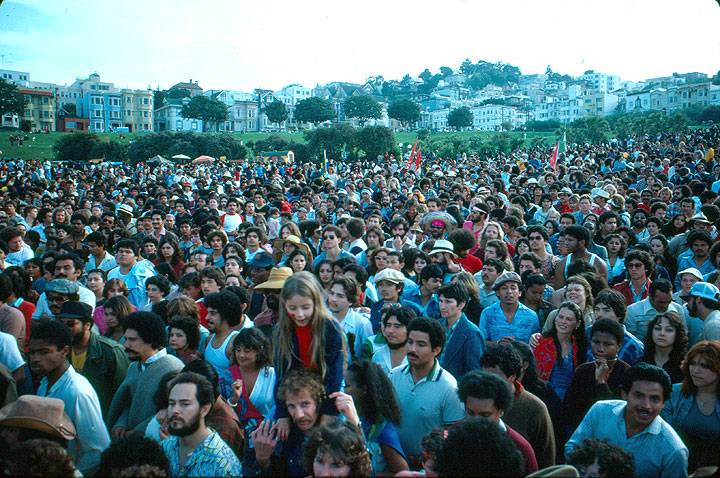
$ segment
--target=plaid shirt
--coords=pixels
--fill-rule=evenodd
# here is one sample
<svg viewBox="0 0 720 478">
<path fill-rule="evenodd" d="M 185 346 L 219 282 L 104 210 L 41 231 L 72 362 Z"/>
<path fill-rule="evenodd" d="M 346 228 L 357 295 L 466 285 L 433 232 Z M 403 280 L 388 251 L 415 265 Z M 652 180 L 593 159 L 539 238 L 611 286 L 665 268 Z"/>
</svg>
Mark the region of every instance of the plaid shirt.
<svg viewBox="0 0 720 478">
<path fill-rule="evenodd" d="M 171 477 L 196 477 L 219 476 L 242 476 L 242 470 L 240 461 L 230 448 L 217 433 L 210 428 L 211 432 L 201 444 L 195 448 L 185 462 L 184 466 L 180 466 L 179 447 L 179 437 L 171 436 L 162 442 L 163 449 L 170 463 Z"/>
</svg>

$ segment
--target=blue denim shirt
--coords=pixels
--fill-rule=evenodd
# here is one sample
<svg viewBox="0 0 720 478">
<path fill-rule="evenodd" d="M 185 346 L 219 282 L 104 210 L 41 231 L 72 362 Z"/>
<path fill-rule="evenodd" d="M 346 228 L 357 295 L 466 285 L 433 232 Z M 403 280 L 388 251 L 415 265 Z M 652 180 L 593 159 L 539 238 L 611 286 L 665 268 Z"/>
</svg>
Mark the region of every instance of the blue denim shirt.
<svg viewBox="0 0 720 478">
<path fill-rule="evenodd" d="M 571 437 L 565 446 L 565 458 L 569 457 L 573 450 L 585 440 L 591 438 L 604 440 L 627 451 L 634 457 L 637 478 L 687 478 L 688 450 L 678 435 L 668 423 L 658 415 L 645 430 L 628 438 L 625 419 L 626 402 L 622 400 L 608 400 L 595 403 Z"/>
<path fill-rule="evenodd" d="M 483 310 L 480 319 L 479 328 L 485 340 L 494 341 L 498 341 L 504 337 L 509 336 L 513 337 L 517 340 L 528 343 L 531 335 L 541 331 L 538 317 L 535 312 L 523 304 L 519 303 L 512 322 L 508 322 L 499 302 L 491 305 Z"/>
</svg>

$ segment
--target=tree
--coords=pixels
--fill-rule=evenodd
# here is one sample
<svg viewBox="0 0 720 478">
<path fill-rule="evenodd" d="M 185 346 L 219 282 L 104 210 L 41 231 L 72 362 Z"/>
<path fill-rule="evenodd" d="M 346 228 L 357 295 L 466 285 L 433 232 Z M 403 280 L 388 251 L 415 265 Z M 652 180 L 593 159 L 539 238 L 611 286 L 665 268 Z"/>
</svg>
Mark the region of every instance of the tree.
<svg viewBox="0 0 720 478">
<path fill-rule="evenodd" d="M 63 135 L 53 146 L 53 150 L 55 154 L 55 159 L 59 161 L 86 161 L 91 158 L 91 154 L 96 147 L 102 142 L 98 135 L 89 133 L 72 133 L 67 135 Z"/>
<path fill-rule="evenodd" d="M 439 81 L 443 78 L 441 74 L 434 75 L 421 85 L 418 86 L 418 93 L 425 94 L 429 94 L 436 88 L 439 83 Z"/>
<path fill-rule="evenodd" d="M 419 78 L 425 82 L 426 82 L 433 76 L 429 69 L 426 68 L 423 72 L 418 75 Z"/>
<path fill-rule="evenodd" d="M 460 107 L 451 111 L 448 115 L 447 120 L 448 126 L 455 128 L 458 131 L 464 127 L 469 127 L 473 125 L 473 121 L 474 119 L 472 111 L 467 107 Z"/>
<path fill-rule="evenodd" d="M 440 74 L 441 74 L 443 78 L 448 76 L 453 75 L 454 72 L 452 68 L 444 66 L 440 67 Z"/>
<path fill-rule="evenodd" d="M 165 103 L 165 99 L 167 95 L 168 92 L 162 90 L 158 89 L 153 91 L 153 104 L 155 108 L 156 109 L 162 107 Z"/>
<path fill-rule="evenodd" d="M 329 101 L 319 97 L 311 97 L 300 101 L 296 104 L 294 116 L 297 121 L 311 123 L 315 125 L 334 119 L 335 113 L 332 105 Z"/>
<path fill-rule="evenodd" d="M 177 99 L 181 99 L 190 97 L 190 92 L 188 89 L 180 88 L 171 88 L 173 89 L 168 90 L 165 95 L 167 99 L 168 98 Z"/>
<path fill-rule="evenodd" d="M 469 75 L 473 73 L 475 68 L 475 65 L 469 60 L 471 59 L 465 59 L 461 65 L 460 68 L 460 72 L 465 75 Z"/>
<path fill-rule="evenodd" d="M 124 162 L 127 158 L 127 146 L 116 141 L 100 141 L 94 145 L 90 151 L 88 159 L 103 158 L 107 161 L 116 162 Z"/>
<path fill-rule="evenodd" d="M 356 132 L 355 128 L 346 124 L 325 128 L 318 128 L 304 133 L 304 137 L 307 142 L 307 148 L 310 155 L 318 159 L 323 158 L 323 150 L 329 159 L 340 160 L 343 149 L 351 149 Z"/>
<path fill-rule="evenodd" d="M 355 95 L 346 99 L 344 104 L 346 117 L 358 119 L 360 124 L 363 125 L 370 119 L 378 119 L 382 117 L 383 108 L 371 95 Z"/>
<path fill-rule="evenodd" d="M 698 118 L 701 122 L 705 122 L 720 123 L 720 106 L 713 105 L 706 108 L 701 112 Z"/>
<path fill-rule="evenodd" d="M 403 99 L 392 102 L 388 107 L 388 115 L 389 117 L 398 121 L 405 127 L 415 123 L 420 120 L 420 106 L 410 100 Z"/>
<path fill-rule="evenodd" d="M 14 84 L 10 83 L 3 79 L 0 79 L 0 117 L 6 114 L 15 114 L 21 117 L 24 115 L 26 101 L 25 97 Z"/>
<path fill-rule="evenodd" d="M 288 118 L 288 112 L 286 107 L 284 103 L 280 101 L 274 101 L 265 107 L 265 113 L 269 121 L 278 124 L 278 126 Z"/>
<path fill-rule="evenodd" d="M 228 115 L 228 107 L 222 102 L 218 100 L 210 98 L 206 96 L 199 95 L 194 97 L 186 104 L 182 106 L 181 115 L 185 118 L 191 118 L 203 120 L 203 131 L 206 131 L 208 123 L 215 123 L 216 127 L 218 123 L 227 119 Z"/>
<path fill-rule="evenodd" d="M 369 126 L 360 130 L 355 134 L 354 141 L 355 147 L 364 152 L 366 157 L 374 161 L 377 157 L 382 155 L 386 152 L 393 151 L 396 143 L 393 132 L 388 128 L 383 126 Z"/>
<path fill-rule="evenodd" d="M 606 143 L 611 130 L 609 123 L 606 119 L 598 117 L 591 117 L 589 118 L 577 120 L 568 125 L 567 130 L 567 138 L 569 142 L 581 144 L 597 144 Z"/>
</svg>

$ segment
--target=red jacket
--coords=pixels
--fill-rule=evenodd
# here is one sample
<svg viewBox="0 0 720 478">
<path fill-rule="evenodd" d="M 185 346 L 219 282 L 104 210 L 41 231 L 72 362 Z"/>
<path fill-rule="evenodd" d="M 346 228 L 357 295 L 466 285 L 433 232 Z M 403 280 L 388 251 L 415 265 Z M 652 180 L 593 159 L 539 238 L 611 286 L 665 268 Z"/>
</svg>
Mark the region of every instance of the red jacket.
<svg viewBox="0 0 720 478">
<path fill-rule="evenodd" d="M 635 301 L 631 287 L 631 283 L 628 279 L 622 282 L 613 286 L 613 289 L 621 293 L 625 299 L 627 305 L 632 305 Z M 646 283 L 643 289 L 641 299 L 643 300 L 647 298 L 651 280 L 648 278 Z"/>
<path fill-rule="evenodd" d="M 557 360 L 557 349 L 555 345 L 553 337 L 542 337 L 534 351 L 538 373 L 541 379 L 547 381 L 550 377 L 555 364 Z M 573 348 L 573 362 L 574 366 L 578 366 L 577 357 L 578 348 L 573 336 L 571 337 Z"/>
</svg>

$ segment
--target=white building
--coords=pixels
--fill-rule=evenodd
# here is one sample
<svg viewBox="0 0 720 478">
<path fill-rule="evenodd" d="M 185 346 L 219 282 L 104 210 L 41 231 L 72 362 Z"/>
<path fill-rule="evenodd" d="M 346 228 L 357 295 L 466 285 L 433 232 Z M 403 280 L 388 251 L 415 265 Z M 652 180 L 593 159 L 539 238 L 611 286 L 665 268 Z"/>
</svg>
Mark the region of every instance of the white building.
<svg viewBox="0 0 720 478">
<path fill-rule="evenodd" d="M 0 69 L 0 78 L 5 80 L 10 83 L 12 83 L 20 87 L 29 87 L 30 77 L 30 73 L 12 70 Z"/>
<path fill-rule="evenodd" d="M 547 95 L 542 97 L 540 103 L 535 105 L 532 115 L 533 119 L 537 121 L 546 121 L 555 120 L 564 123 L 569 123 L 574 121 L 583 117 L 583 101 L 581 97 L 569 98 L 565 98 Z"/>
<path fill-rule="evenodd" d="M 29 72 L 23 72 L 11 70 L 0 69 L 0 78 L 19 87 L 29 87 L 29 80 L 30 76 Z M 16 128 L 20 128 L 20 119 L 18 115 L 14 114 L 4 114 L 0 119 L 0 127 Z"/>
<path fill-rule="evenodd" d="M 451 110 L 449 109 L 440 109 L 432 111 L 428 110 L 421 112 L 421 118 L 419 124 L 420 128 L 422 128 L 434 131 L 441 131 L 448 128 L 447 121 L 447 117 Z"/>
<path fill-rule="evenodd" d="M 589 83 L 591 88 L 603 92 L 610 92 L 619 89 L 621 86 L 621 81 L 619 76 L 596 72 L 590 70 L 579 77 L 579 79 Z"/>
<path fill-rule="evenodd" d="M 291 127 L 297 127 L 297 123 L 294 118 L 294 110 L 297 103 L 312 96 L 313 90 L 312 88 L 305 87 L 299 84 L 291 84 L 273 93 L 275 98 L 276 99 L 284 103 L 286 107 L 288 115 L 288 119 L 280 125 L 280 129 L 287 129 Z"/>
<path fill-rule="evenodd" d="M 158 132 L 166 131 L 181 132 L 203 132 L 203 121 L 198 119 L 184 118 L 181 113 L 183 105 L 189 103 L 190 99 L 186 98 L 184 99 L 166 99 L 166 104 L 154 110 L 154 130 Z"/>
<path fill-rule="evenodd" d="M 488 131 L 500 131 L 506 123 L 513 129 L 523 125 L 527 122 L 527 114 L 514 106 L 487 104 L 488 105 L 476 106 L 471 109 L 473 116 L 473 127 L 475 130 Z"/>
</svg>

